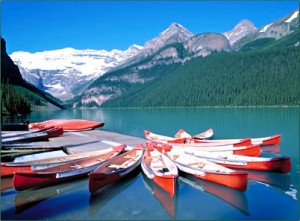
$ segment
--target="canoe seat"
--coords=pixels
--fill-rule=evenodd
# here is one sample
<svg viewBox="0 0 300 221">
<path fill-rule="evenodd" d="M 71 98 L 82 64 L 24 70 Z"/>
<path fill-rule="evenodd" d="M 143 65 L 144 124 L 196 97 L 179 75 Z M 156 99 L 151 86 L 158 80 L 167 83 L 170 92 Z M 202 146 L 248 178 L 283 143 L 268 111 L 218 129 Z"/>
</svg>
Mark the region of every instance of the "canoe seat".
<svg viewBox="0 0 300 221">
<path fill-rule="evenodd" d="M 131 156 L 129 155 L 125 155 L 124 158 L 135 158 L 137 156 L 135 155 Z"/>
<path fill-rule="evenodd" d="M 80 165 L 74 164 L 76 165 L 71 165 L 70 167 L 75 169 L 79 169 L 83 167 Z"/>
<path fill-rule="evenodd" d="M 125 165 L 111 164 L 107 166 L 110 168 L 118 168 L 116 169 L 122 168 L 126 168 L 129 166 Z"/>
<path fill-rule="evenodd" d="M 202 168 L 206 165 L 203 163 L 195 162 L 193 163 L 188 163 L 189 166 L 194 166 L 195 164 L 198 168 Z"/>
</svg>

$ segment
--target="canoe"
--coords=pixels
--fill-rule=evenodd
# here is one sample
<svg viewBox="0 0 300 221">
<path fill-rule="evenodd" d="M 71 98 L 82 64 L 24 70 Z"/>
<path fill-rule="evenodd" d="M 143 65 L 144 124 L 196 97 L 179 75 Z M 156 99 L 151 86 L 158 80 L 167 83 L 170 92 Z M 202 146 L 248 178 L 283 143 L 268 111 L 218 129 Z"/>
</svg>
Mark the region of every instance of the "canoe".
<svg viewBox="0 0 300 221">
<path fill-rule="evenodd" d="M 88 174 L 89 180 L 89 189 L 90 193 L 94 193 L 99 189 L 126 176 L 132 172 L 139 166 L 144 152 L 144 148 L 142 144 L 138 144 L 132 149 L 116 157 L 109 160 L 96 168 L 92 172 Z"/>
<path fill-rule="evenodd" d="M 237 155 L 250 156 L 257 157 L 261 155 L 261 149 L 259 145 L 252 145 L 248 146 L 234 147 L 233 145 L 213 146 L 203 146 L 195 144 L 170 144 L 154 141 L 148 141 L 145 143 L 153 143 L 153 145 L 159 146 L 164 148 L 165 150 L 169 150 L 173 148 L 176 149 L 188 151 L 192 152 L 203 151 L 211 152 L 216 153 L 220 153 L 228 155 L 232 155 L 233 154 Z"/>
<path fill-rule="evenodd" d="M 59 136 L 63 135 L 64 132 L 62 128 L 58 127 L 50 127 L 45 130 L 41 131 L 23 134 L 12 136 L 6 136 L 2 137 L 2 141 L 3 143 L 10 142 L 16 142 L 43 141 L 48 141 L 49 139 L 50 138 Z"/>
<path fill-rule="evenodd" d="M 213 129 L 211 128 L 209 128 L 209 129 L 203 132 L 196 135 L 192 136 L 182 129 L 181 129 L 176 133 L 175 137 L 178 138 L 193 138 L 201 140 L 205 140 L 210 139 L 213 137 L 214 133 Z"/>
<path fill-rule="evenodd" d="M 199 134 L 193 136 L 193 138 L 203 140 L 211 139 L 213 137 L 214 133 L 213 129 L 211 128 L 208 129 L 208 130 Z"/>
<path fill-rule="evenodd" d="M 178 176 L 178 170 L 176 165 L 171 159 L 154 148 L 153 147 L 150 143 L 146 143 L 146 148 L 147 148 L 143 156 L 141 163 L 142 170 L 146 176 L 163 189 L 174 198 L 176 185 L 176 180 Z"/>
<path fill-rule="evenodd" d="M 247 189 L 248 178 L 246 177 L 248 176 L 247 172 L 236 171 L 222 166 L 204 159 L 193 156 L 187 154 L 181 150 L 176 150 L 172 148 L 167 154 L 171 159 L 175 161 L 176 164 L 180 171 L 190 174 L 198 178 L 205 180 L 225 186 L 243 192 Z"/>
<path fill-rule="evenodd" d="M 28 128 L 31 129 L 39 129 L 47 127 L 55 126 L 56 127 L 60 127 L 65 131 L 77 131 L 88 130 L 92 130 L 99 127 L 101 127 L 105 124 L 102 122 L 88 120 L 78 119 L 51 119 L 53 120 L 42 121 L 44 122 L 29 123 Z"/>
<path fill-rule="evenodd" d="M 81 159 L 75 160 L 71 162 L 64 163 L 59 165 L 43 169 L 32 171 L 24 171 L 14 172 L 13 185 L 16 190 L 20 191 L 28 189 L 40 187 L 54 184 L 59 182 L 66 181 L 87 175 L 87 174 L 95 169 L 101 164 L 106 161 L 118 155 L 123 152 L 126 146 L 127 145 L 123 145 L 117 146 L 111 148 L 105 153 Z"/>
<path fill-rule="evenodd" d="M 269 136 L 257 138 L 250 138 L 251 139 L 251 143 L 253 144 L 264 145 L 275 145 L 280 144 L 281 135 L 280 134 L 276 134 L 276 135 Z M 244 139 L 219 139 L 209 140 L 209 142 L 215 142 L 213 143 L 222 142 L 220 143 L 227 142 L 239 142 L 245 139 L 244 137 Z M 186 136 L 190 135 L 187 132 L 183 131 L 182 134 L 184 134 Z M 195 136 L 191 136 L 196 139 L 198 138 Z M 248 138 L 246 138 L 246 139 L 250 139 Z"/>
<path fill-rule="evenodd" d="M 109 147 L 108 149 L 104 149 L 95 151 L 80 153 L 75 154 L 56 157 L 34 160 L 22 162 L 1 162 L 1 177 L 6 177 L 13 176 L 14 172 L 27 171 L 32 171 L 44 168 L 46 168 L 73 161 L 74 160 L 90 157 L 104 153 L 105 153 L 111 150 Z"/>
<path fill-rule="evenodd" d="M 199 151 L 190 153 L 186 151 L 184 152 L 200 158 L 205 159 L 223 166 L 230 168 L 232 168 L 254 170 L 269 171 L 274 172 L 289 173 L 291 169 L 290 157 L 268 157 L 270 158 L 264 157 L 254 157 L 235 155 L 226 155 L 218 153 Z"/>
<path fill-rule="evenodd" d="M 146 139 L 165 143 L 176 144 L 196 144 L 200 146 L 217 146 L 228 145 L 232 145 L 235 147 L 248 145 L 252 145 L 251 140 L 250 138 L 242 139 L 238 141 L 233 141 L 215 142 L 211 142 L 211 140 L 202 140 L 186 137 L 180 137 L 181 135 L 177 133 L 175 136 L 175 138 L 167 136 L 154 133 L 147 130 L 144 130 L 144 134 Z M 176 135 L 177 135 L 178 138 L 176 138 Z"/>
<path fill-rule="evenodd" d="M 26 147 L 10 146 L 8 147 L 3 145 L 1 149 L 1 158 L 4 157 L 8 158 L 9 157 L 15 157 L 25 155 L 35 154 L 37 153 L 53 151 L 62 150 L 65 148 L 61 145 L 57 145 L 50 143 L 52 144 L 45 147 L 46 146 L 24 146 Z M 44 143 L 42 142 L 37 142 L 40 143 Z M 14 144 L 13 142 L 12 144 Z"/>
<path fill-rule="evenodd" d="M 269 136 L 266 137 L 256 138 L 250 138 L 252 144 L 267 145 L 275 145 L 280 144 L 281 135 L 279 134 L 275 135 Z M 220 142 L 222 143 L 225 142 L 239 142 L 244 139 L 219 139 L 217 140 L 212 140 L 210 141 L 216 143 Z"/>
</svg>

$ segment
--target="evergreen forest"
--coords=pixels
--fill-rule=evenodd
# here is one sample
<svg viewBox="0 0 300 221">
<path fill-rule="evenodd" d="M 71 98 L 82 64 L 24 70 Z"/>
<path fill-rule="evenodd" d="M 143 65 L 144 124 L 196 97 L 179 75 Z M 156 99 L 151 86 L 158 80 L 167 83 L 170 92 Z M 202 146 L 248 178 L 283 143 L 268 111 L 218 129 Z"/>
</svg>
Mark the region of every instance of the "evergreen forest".
<svg viewBox="0 0 300 221">
<path fill-rule="evenodd" d="M 142 78 L 155 76 L 155 78 L 145 83 L 137 83 L 133 85 L 122 85 L 125 89 L 122 95 L 103 104 L 102 107 L 189 107 L 212 106 L 270 106 L 279 105 L 281 106 L 300 105 L 300 78 L 299 47 L 271 47 L 267 45 L 271 42 L 263 42 L 266 47 L 262 50 L 243 50 L 239 52 L 229 52 L 213 53 L 209 56 L 196 58 L 181 65 L 177 63 L 173 64 L 155 66 L 150 69 L 140 71 L 138 75 Z M 114 75 L 120 75 L 125 74 L 120 70 Z M 248 45 L 248 47 L 254 47 L 254 45 Z M 124 68 L 124 72 L 129 71 Z"/>
</svg>

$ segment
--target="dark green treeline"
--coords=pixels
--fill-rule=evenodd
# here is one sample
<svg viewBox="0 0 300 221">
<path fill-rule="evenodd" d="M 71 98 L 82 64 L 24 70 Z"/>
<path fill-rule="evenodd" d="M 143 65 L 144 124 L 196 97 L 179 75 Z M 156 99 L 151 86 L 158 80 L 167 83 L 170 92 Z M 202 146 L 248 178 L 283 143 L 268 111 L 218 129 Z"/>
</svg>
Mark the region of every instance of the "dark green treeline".
<svg viewBox="0 0 300 221">
<path fill-rule="evenodd" d="M 156 66 L 146 72 L 140 71 L 139 73 L 140 77 L 153 75 L 158 77 L 144 84 L 136 84 L 127 88 L 126 92 L 122 96 L 104 103 L 103 107 L 185 107 L 208 106 L 255 106 L 278 105 L 300 105 L 300 78 L 299 47 L 243 52 L 219 53 L 214 53 L 208 56 L 194 59 L 182 65 L 177 64 Z"/>
<path fill-rule="evenodd" d="M 13 115 L 20 114 L 26 114 L 30 112 L 31 110 L 31 106 L 29 102 L 23 93 L 21 88 L 15 87 L 10 84 L 1 82 L 1 114 Z"/>
</svg>

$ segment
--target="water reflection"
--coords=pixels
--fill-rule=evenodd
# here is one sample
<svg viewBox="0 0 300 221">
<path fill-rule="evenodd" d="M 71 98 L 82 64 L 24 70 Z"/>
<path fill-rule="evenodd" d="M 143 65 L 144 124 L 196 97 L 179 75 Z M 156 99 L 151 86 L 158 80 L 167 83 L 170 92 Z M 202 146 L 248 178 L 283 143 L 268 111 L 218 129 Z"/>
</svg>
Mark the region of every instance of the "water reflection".
<svg viewBox="0 0 300 221">
<path fill-rule="evenodd" d="M 41 202 L 54 197 L 61 194 L 65 193 L 83 186 L 87 185 L 87 181 L 86 177 L 81 179 L 77 181 L 72 183 L 68 182 L 52 186 L 36 189 L 22 191 L 17 193 L 14 200 L 14 204 L 16 211 L 16 213 L 19 213 L 24 210 L 34 206 Z"/>
<path fill-rule="evenodd" d="M 177 201 L 177 190 L 175 190 L 175 194 L 174 197 L 172 197 L 164 190 L 145 175 L 143 173 L 143 181 L 146 188 L 160 203 L 169 215 L 170 217 L 174 219 L 176 217 Z"/>
<path fill-rule="evenodd" d="M 105 205 L 115 197 L 128 188 L 138 178 L 137 174 L 140 173 L 140 170 L 135 170 L 127 176 L 122 179 L 108 185 L 100 189 L 96 192 L 90 195 L 90 197 L 89 204 L 90 202 L 89 213 L 90 215 L 94 215 L 98 213 Z"/>
<path fill-rule="evenodd" d="M 295 192 L 291 188 L 292 181 L 290 175 L 288 174 L 272 172 L 257 171 L 253 171 L 247 170 L 248 174 L 248 179 L 260 182 L 266 184 L 271 185 L 269 186 L 275 187 L 282 191 L 283 193 L 290 192 L 290 191 Z"/>
<path fill-rule="evenodd" d="M 242 192 L 223 186 L 197 178 L 191 175 L 187 174 L 182 174 L 179 178 L 180 181 L 189 185 L 194 188 L 204 192 L 206 192 L 215 196 L 242 212 L 246 215 L 249 215 L 247 198 L 244 192 Z"/>
<path fill-rule="evenodd" d="M 1 178 L 1 191 L 2 193 L 12 188 L 13 188 L 13 182 L 12 184 L 13 178 L 14 177 L 9 177 L 5 178 Z"/>
</svg>

